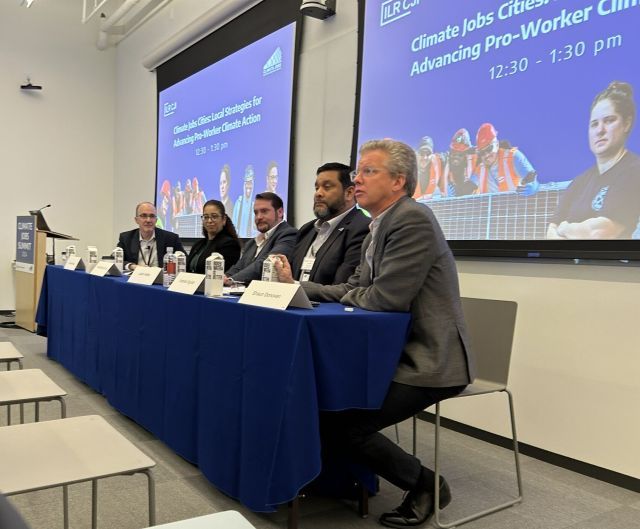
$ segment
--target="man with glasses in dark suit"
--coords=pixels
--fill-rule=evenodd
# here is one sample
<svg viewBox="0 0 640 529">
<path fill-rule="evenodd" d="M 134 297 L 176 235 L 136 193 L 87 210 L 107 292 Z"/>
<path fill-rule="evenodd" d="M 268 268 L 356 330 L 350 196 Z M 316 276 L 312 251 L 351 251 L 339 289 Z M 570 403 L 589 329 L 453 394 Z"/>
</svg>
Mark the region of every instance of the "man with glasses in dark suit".
<svg viewBox="0 0 640 529">
<path fill-rule="evenodd" d="M 124 264 L 126 269 L 132 271 L 138 266 L 162 266 L 164 256 L 168 248 L 186 253 L 178 235 L 156 227 L 157 215 L 155 206 L 149 202 L 141 202 L 136 207 L 135 221 L 139 227 L 133 230 L 127 231 L 120 234 L 117 246 L 124 250 Z"/>
</svg>

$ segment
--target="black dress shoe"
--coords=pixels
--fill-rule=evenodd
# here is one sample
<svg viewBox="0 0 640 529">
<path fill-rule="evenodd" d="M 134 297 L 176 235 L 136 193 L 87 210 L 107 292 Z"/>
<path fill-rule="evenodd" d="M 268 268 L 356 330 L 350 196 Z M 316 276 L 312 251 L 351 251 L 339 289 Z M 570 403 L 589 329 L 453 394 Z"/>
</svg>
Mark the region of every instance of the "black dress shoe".
<svg viewBox="0 0 640 529">
<path fill-rule="evenodd" d="M 428 521 L 434 513 L 434 497 L 432 493 L 423 489 L 409 491 L 401 505 L 392 511 L 381 515 L 379 520 L 382 525 L 389 527 L 398 528 L 411 527 L 421 525 Z M 451 501 L 451 493 L 448 485 L 444 478 L 440 477 L 439 502 L 440 509 L 446 507 Z"/>
</svg>

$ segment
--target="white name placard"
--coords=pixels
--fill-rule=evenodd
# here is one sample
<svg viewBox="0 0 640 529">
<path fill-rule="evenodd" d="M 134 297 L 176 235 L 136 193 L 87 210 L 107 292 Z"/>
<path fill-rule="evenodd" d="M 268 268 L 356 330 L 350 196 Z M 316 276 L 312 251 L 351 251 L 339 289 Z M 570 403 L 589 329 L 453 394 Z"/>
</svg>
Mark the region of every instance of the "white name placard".
<svg viewBox="0 0 640 529">
<path fill-rule="evenodd" d="M 173 292 L 177 292 L 192 295 L 199 291 L 201 293 L 204 289 L 205 274 L 182 272 L 178 274 L 168 290 Z"/>
<path fill-rule="evenodd" d="M 63 269 L 70 270 L 85 270 L 85 265 L 81 257 L 76 255 L 73 255 L 68 257 Z"/>
<path fill-rule="evenodd" d="M 159 267 L 153 267 L 137 266 L 134 270 L 128 280 L 128 282 L 136 284 L 149 285 L 156 283 L 160 283 L 162 279 L 162 269 Z"/>
<path fill-rule="evenodd" d="M 119 269 L 113 261 L 99 261 L 90 272 L 90 274 L 103 277 L 108 275 L 115 276 L 120 276 L 122 275 Z"/>
<path fill-rule="evenodd" d="M 240 298 L 239 303 L 282 310 L 290 306 L 300 308 L 307 308 L 311 309 L 312 305 L 302 287 L 298 284 L 271 282 L 266 282 L 254 280 L 246 288 L 244 293 Z"/>
</svg>

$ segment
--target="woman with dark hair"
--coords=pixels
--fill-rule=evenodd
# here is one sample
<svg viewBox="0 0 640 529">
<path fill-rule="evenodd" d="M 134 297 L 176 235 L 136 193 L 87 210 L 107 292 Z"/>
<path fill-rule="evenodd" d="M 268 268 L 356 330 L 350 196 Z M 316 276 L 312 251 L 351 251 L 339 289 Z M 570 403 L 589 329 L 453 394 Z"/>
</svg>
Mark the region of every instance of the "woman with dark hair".
<svg viewBox="0 0 640 529">
<path fill-rule="evenodd" d="M 225 271 L 235 264 L 239 259 L 241 251 L 241 245 L 235 228 L 231 220 L 227 215 L 223 204 L 217 200 L 209 200 L 204 204 L 202 217 L 203 231 L 204 238 L 195 243 L 187 258 L 187 271 L 204 274 L 205 270 L 205 260 L 214 252 L 220 253 L 225 259 Z"/>
<path fill-rule="evenodd" d="M 596 159 L 596 164 L 576 178 L 565 191 L 547 230 L 547 239 L 616 239 L 631 238 L 639 220 L 640 212 L 640 157 L 627 150 L 626 143 L 635 121 L 636 109 L 631 84 L 613 80 L 608 87 L 597 95 L 592 103 L 589 126 L 589 146 Z"/>
</svg>

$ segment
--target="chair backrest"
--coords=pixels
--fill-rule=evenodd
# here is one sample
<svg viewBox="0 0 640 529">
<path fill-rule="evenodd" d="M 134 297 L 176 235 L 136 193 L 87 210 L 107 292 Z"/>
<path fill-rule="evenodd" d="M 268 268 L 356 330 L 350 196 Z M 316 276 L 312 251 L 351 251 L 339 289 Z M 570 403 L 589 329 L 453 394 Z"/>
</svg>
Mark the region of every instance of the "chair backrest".
<svg viewBox="0 0 640 529">
<path fill-rule="evenodd" d="M 476 360 L 477 378 L 487 381 L 507 385 L 517 309 L 517 303 L 513 301 L 508 301 L 472 298 L 462 298 L 462 306 Z"/>
</svg>

